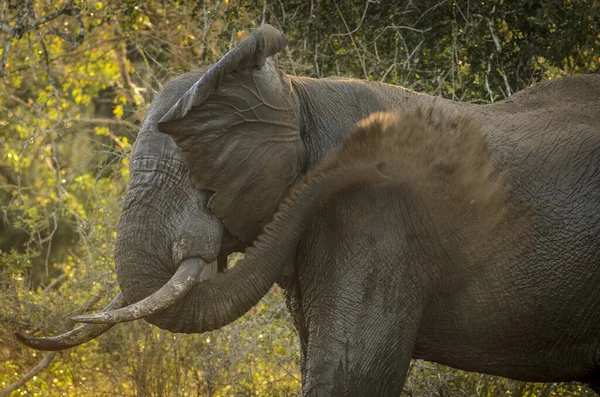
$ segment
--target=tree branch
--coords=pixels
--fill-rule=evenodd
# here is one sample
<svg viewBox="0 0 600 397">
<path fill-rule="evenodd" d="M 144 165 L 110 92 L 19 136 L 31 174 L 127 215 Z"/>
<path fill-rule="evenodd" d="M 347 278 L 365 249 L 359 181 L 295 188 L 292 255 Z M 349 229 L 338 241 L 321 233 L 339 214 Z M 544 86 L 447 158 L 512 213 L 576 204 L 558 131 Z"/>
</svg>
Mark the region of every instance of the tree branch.
<svg viewBox="0 0 600 397">
<path fill-rule="evenodd" d="M 140 127 L 132 123 L 124 120 L 105 118 L 70 118 L 68 119 L 64 119 L 62 123 L 72 123 L 70 122 L 93 124 L 101 124 L 119 126 L 125 127 L 137 131 Z"/>
<path fill-rule="evenodd" d="M 127 61 L 125 45 L 123 42 L 117 42 L 115 46 L 115 53 L 119 70 L 121 76 L 122 84 L 127 96 L 127 100 L 131 103 L 135 104 L 141 102 L 143 98 L 139 98 L 138 94 L 136 93 L 135 86 L 132 82 L 127 66 Z"/>
<path fill-rule="evenodd" d="M 73 16 L 77 19 L 79 26 L 79 34 L 75 36 L 64 34 L 55 29 L 51 29 L 50 33 L 58 36 L 69 42 L 75 47 L 82 43 L 85 32 L 85 27 L 78 8 L 73 7 L 73 0 L 69 0 L 61 7 L 55 11 L 29 23 L 24 23 L 31 18 L 35 18 L 32 2 L 26 3 L 30 10 L 29 12 L 23 12 L 18 18 L 17 22 L 12 27 L 4 21 L 6 6 L 6 0 L 2 11 L 2 20 L 0 20 L 0 30 L 4 32 L 8 33 L 9 37 L 3 51 L 0 67 L 0 77 L 4 76 L 8 55 L 15 38 L 20 39 L 27 32 L 31 30 L 36 29 L 62 15 L 68 15 Z"/>
<path fill-rule="evenodd" d="M 502 50 L 499 40 L 495 32 L 492 20 L 490 18 L 486 18 L 487 20 L 489 29 L 496 48 L 497 53 L 500 54 Z M 500 62 L 500 56 L 498 59 L 502 73 L 502 77 L 506 87 L 507 93 L 505 96 L 511 96 L 512 92 L 511 88 L 503 68 Z"/>
<path fill-rule="evenodd" d="M 66 3 L 59 9 L 52 13 L 48 14 L 33 22 L 27 25 L 23 29 L 28 30 L 33 29 L 60 16 L 61 15 L 66 13 L 69 15 L 74 15 L 74 10 L 72 6 L 73 1 L 71 0 Z"/>
<path fill-rule="evenodd" d="M 48 352 L 41 361 L 23 376 L 15 382 L 10 385 L 4 389 L 0 391 L 0 397 L 7 397 L 14 391 L 23 385 L 46 368 L 53 360 L 58 353 L 59 352 Z"/>
</svg>

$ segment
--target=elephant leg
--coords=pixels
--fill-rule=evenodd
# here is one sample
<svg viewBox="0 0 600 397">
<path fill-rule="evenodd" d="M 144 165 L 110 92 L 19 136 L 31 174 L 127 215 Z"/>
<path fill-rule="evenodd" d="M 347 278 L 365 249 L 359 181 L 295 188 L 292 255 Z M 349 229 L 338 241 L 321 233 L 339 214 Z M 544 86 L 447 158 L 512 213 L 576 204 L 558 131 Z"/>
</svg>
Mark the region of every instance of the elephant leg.
<svg viewBox="0 0 600 397">
<path fill-rule="evenodd" d="M 332 294 L 330 289 L 313 301 L 319 303 L 319 307 L 309 312 L 311 316 L 306 316 L 308 328 L 308 342 L 303 385 L 305 396 L 399 396 L 403 387 L 412 355 L 421 315 L 421 309 L 413 303 L 414 299 L 399 296 L 402 289 L 395 289 L 386 295 L 380 295 L 375 291 L 357 293 L 356 288 L 345 288 Z"/>
<path fill-rule="evenodd" d="M 305 369 L 304 392 L 305 396 L 399 396 L 403 388 L 412 355 L 417 326 L 391 327 L 384 330 L 382 320 L 371 318 L 366 318 L 351 331 L 347 329 L 343 330 L 318 331 L 310 334 Z M 344 316 L 336 317 L 336 322 L 344 321 Z"/>
</svg>

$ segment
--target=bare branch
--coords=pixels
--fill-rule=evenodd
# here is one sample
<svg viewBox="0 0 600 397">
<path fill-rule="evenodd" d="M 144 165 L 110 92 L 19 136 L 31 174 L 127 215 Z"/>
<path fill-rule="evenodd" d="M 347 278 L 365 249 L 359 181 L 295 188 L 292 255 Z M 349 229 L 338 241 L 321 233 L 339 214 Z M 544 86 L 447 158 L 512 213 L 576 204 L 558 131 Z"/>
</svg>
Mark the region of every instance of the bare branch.
<svg viewBox="0 0 600 397">
<path fill-rule="evenodd" d="M 495 29 L 494 29 L 492 21 L 488 18 L 486 18 L 488 23 L 489 29 L 491 34 L 498 53 L 501 53 L 502 51 L 499 40 L 496 34 L 495 33 Z"/>
<path fill-rule="evenodd" d="M 29 15 L 28 13 L 24 13 L 19 19 L 16 25 L 10 29 L 10 37 L 7 42 L 5 46 L 0 65 L 0 78 L 4 76 L 4 73 L 6 66 L 8 54 L 12 45 L 12 43 L 15 37 L 19 38 L 23 35 L 22 23 Z M 5 24 L 2 25 L 5 26 Z"/>
<path fill-rule="evenodd" d="M 137 131 L 140 127 L 132 123 L 124 120 L 104 118 L 71 118 L 62 120 L 63 123 L 81 123 L 107 125 L 121 126 Z"/>
<path fill-rule="evenodd" d="M 49 283 L 47 285 L 43 287 L 43 291 L 46 292 L 51 290 L 58 284 L 67 278 L 67 273 L 62 273 L 62 274 L 55 278 Z"/>
<path fill-rule="evenodd" d="M 77 15 L 79 10 L 72 7 L 73 1 L 74 0 L 70 0 L 57 10 L 51 13 L 44 16 L 30 24 L 24 27 L 25 30 L 30 30 L 36 28 L 41 25 L 46 23 L 64 14 L 71 15 L 75 15 L 75 11 L 77 11 Z"/>
<path fill-rule="evenodd" d="M 139 95 L 136 90 L 137 87 L 133 83 L 127 65 L 127 59 L 125 45 L 123 42 L 117 42 L 115 46 L 115 53 L 124 90 L 125 89 L 128 101 L 132 103 L 140 103 L 144 100 Z"/>
<path fill-rule="evenodd" d="M 369 0 L 366 4 L 361 18 L 355 29 L 346 33 L 335 33 L 330 35 L 331 37 L 340 36 L 344 36 L 348 35 L 349 36 L 361 29 L 362 23 L 363 23 L 366 16 L 369 5 L 371 1 Z"/>
<path fill-rule="evenodd" d="M 11 36 L 8 40 L 4 48 L 4 50 L 2 56 L 0 67 L 0 77 L 3 77 L 7 61 L 8 54 L 12 45 L 12 43 L 14 39 L 14 35 L 11 31 Z"/>
<path fill-rule="evenodd" d="M 489 29 L 496 47 L 497 52 L 499 55 L 502 51 L 501 47 L 500 42 L 495 32 L 495 30 L 492 22 L 490 18 L 486 18 L 488 23 Z M 504 81 L 506 89 L 506 95 L 504 96 L 510 96 L 512 95 L 512 91 L 505 73 L 501 65 L 500 64 L 501 68 L 503 81 Z"/>
<path fill-rule="evenodd" d="M 267 0 L 263 0 L 263 5 L 262 18 L 261 25 L 264 25 L 266 21 L 267 5 Z"/>
<path fill-rule="evenodd" d="M 6 12 L 7 7 L 8 3 L 8 0 L 4 0 L 2 10 L 0 17 L 0 25 L 4 25 L 4 23 Z"/>
<path fill-rule="evenodd" d="M 15 382 L 10 385 L 4 389 L 0 391 L 0 397 L 7 397 L 13 392 L 23 385 L 46 368 L 53 360 L 58 353 L 59 352 L 48 352 L 41 361 L 23 376 Z"/>
<path fill-rule="evenodd" d="M 488 65 L 487 70 L 485 76 L 485 83 L 486 89 L 490 98 L 490 102 L 493 103 L 494 103 L 494 99 L 492 91 L 490 87 L 489 82 L 488 76 L 491 70 L 491 59 L 493 58 L 494 54 L 491 54 L 488 61 Z"/>
<path fill-rule="evenodd" d="M 5 24 L 5 23 L 0 21 L 0 30 L 5 31 L 3 32 L 11 33 L 12 31 L 12 27 L 9 25 Z"/>
</svg>

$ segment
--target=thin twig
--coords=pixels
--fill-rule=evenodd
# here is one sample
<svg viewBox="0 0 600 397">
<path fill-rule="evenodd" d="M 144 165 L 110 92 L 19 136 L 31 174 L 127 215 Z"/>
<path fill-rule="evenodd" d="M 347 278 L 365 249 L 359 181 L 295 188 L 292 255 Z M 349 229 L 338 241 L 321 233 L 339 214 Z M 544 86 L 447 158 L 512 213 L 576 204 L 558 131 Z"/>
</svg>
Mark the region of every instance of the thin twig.
<svg viewBox="0 0 600 397">
<path fill-rule="evenodd" d="M 491 70 L 491 61 L 494 55 L 493 52 L 489 57 L 487 70 L 485 76 L 485 83 L 486 89 L 490 98 L 490 102 L 493 103 L 494 101 L 494 99 L 492 91 L 490 87 L 489 82 L 488 76 Z"/>
<path fill-rule="evenodd" d="M 117 62 L 121 78 L 121 82 L 125 91 L 127 98 L 130 103 L 141 103 L 143 100 L 136 91 L 136 87 L 133 83 L 127 65 L 127 60 L 125 44 L 117 42 L 115 46 L 115 55 Z"/>
<path fill-rule="evenodd" d="M 267 2 L 267 0 L 263 0 L 263 5 L 262 18 L 261 25 L 264 25 L 266 21 Z"/>
<path fill-rule="evenodd" d="M 352 34 L 346 21 L 337 3 L 335 1 L 334 4 L 339 15 L 347 31 L 350 38 L 352 44 L 356 52 L 359 59 L 364 76 L 365 79 L 368 79 L 368 72 L 367 72 L 365 63 L 364 58 L 358 48 Z"/>
<path fill-rule="evenodd" d="M 53 239 L 56 232 L 58 228 L 58 223 L 56 217 L 56 211 L 54 211 L 51 215 L 52 218 L 54 222 L 54 226 L 52 230 L 49 234 L 45 239 L 41 240 L 41 243 L 47 242 L 48 244 L 47 248 L 46 249 L 45 268 L 46 276 L 49 276 L 49 265 Z"/>
<path fill-rule="evenodd" d="M 135 131 L 136 131 L 140 128 L 133 123 L 123 120 L 118 119 L 100 118 L 70 118 L 68 119 L 63 119 L 62 122 L 66 124 L 67 123 L 78 123 L 97 124 L 101 124 L 119 126 L 126 127 Z"/>
<path fill-rule="evenodd" d="M 368 8 L 371 1 L 369 0 L 366 4 L 361 18 L 355 29 L 346 33 L 334 33 L 330 35 L 330 37 L 341 36 L 349 36 L 358 31 L 361 27 L 364 20 L 365 19 Z"/>
<path fill-rule="evenodd" d="M 1 14 L 0 19 L 0 25 L 4 26 L 4 22 L 6 13 L 7 6 L 8 4 L 8 0 L 4 0 Z"/>
<path fill-rule="evenodd" d="M 492 21 L 488 18 L 486 18 L 488 23 L 489 29 L 493 39 L 497 52 L 500 53 L 502 52 L 502 49 L 498 38 L 495 32 Z"/>
<path fill-rule="evenodd" d="M 5 46 L 1 62 L 0 69 L 0 77 L 4 77 L 4 71 L 6 66 L 8 54 L 12 45 L 15 36 L 11 31 L 11 36 L 8 40 Z"/>
<path fill-rule="evenodd" d="M 100 301 L 101 298 L 105 295 L 105 291 L 99 291 L 85 302 L 81 305 L 76 308 L 71 314 L 72 315 L 76 315 L 87 312 L 89 308 L 93 306 Z M 76 323 L 74 321 L 70 320 L 72 323 Z"/>
<path fill-rule="evenodd" d="M 25 30 L 33 29 L 52 20 L 65 13 L 71 13 L 74 11 L 72 7 L 72 0 L 63 5 L 61 8 L 52 13 L 46 15 L 37 20 L 30 24 L 26 25 Z"/>
<path fill-rule="evenodd" d="M 67 273 L 62 273 L 57 277 L 53 278 L 52 281 L 45 286 L 43 287 L 43 291 L 46 292 L 50 291 L 52 289 L 58 284 L 67 278 Z"/>
<path fill-rule="evenodd" d="M 488 23 L 489 29 L 493 39 L 498 54 L 502 53 L 502 49 L 500 43 L 500 42 L 495 32 L 491 19 L 487 18 L 486 18 Z M 503 68 L 500 62 L 499 61 L 501 72 L 502 70 L 502 77 L 505 84 L 506 90 L 506 95 L 504 96 L 510 96 L 512 95 L 512 91 L 509 83 Z M 500 59 L 500 57 L 498 57 L 498 62 Z"/>
<path fill-rule="evenodd" d="M 206 8 L 205 2 L 203 2 L 204 25 L 203 28 L 203 37 L 201 41 L 202 45 L 201 61 L 204 63 L 206 59 L 206 57 L 208 50 L 209 44 L 208 40 L 209 38 L 208 36 L 215 19 L 209 20 L 208 15 Z M 221 4 L 221 0 L 217 0 L 214 10 L 212 15 L 216 15 Z"/>
</svg>

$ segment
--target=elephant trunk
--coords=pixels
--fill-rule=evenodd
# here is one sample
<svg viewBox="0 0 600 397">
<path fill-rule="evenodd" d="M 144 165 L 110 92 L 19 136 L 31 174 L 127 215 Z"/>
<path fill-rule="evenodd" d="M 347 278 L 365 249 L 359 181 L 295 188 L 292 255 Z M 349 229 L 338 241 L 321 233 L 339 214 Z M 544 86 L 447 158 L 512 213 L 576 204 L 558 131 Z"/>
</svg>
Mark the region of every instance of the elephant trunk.
<svg viewBox="0 0 600 397">
<path fill-rule="evenodd" d="M 160 157 L 150 157 L 143 155 L 133 160 L 129 189 L 124 203 L 115 246 L 115 263 L 119 287 L 131 306 L 107 313 L 111 323 L 135 320 L 141 318 L 161 328 L 176 332 L 194 328 L 194 314 L 202 303 L 196 296 L 195 288 L 200 275 L 206 276 L 208 270 L 216 271 L 216 259 L 219 254 L 223 227 L 219 219 L 207 211 L 206 204 L 210 193 L 191 186 L 186 167 L 179 159 Z M 95 315 L 75 317 L 76 321 L 95 322 Z M 179 299 L 185 295 L 188 299 Z"/>
<path fill-rule="evenodd" d="M 323 170 L 316 169 L 293 188 L 290 195 L 281 204 L 273 219 L 265 228 L 264 232 L 246 252 L 245 257 L 234 267 L 211 279 L 196 283 L 184 297 L 172 305 L 145 318 L 150 322 L 174 332 L 199 333 L 217 329 L 239 318 L 255 305 L 269 291 L 285 264 L 292 260 L 302 234 L 321 203 L 338 192 L 358 184 L 372 184 L 386 182 L 387 178 L 381 174 L 378 164 L 370 163 L 361 163 L 339 168 L 330 165 Z M 107 312 L 95 315 L 78 317 L 78 321 L 98 323 L 112 323 L 128 320 Z"/>
</svg>

